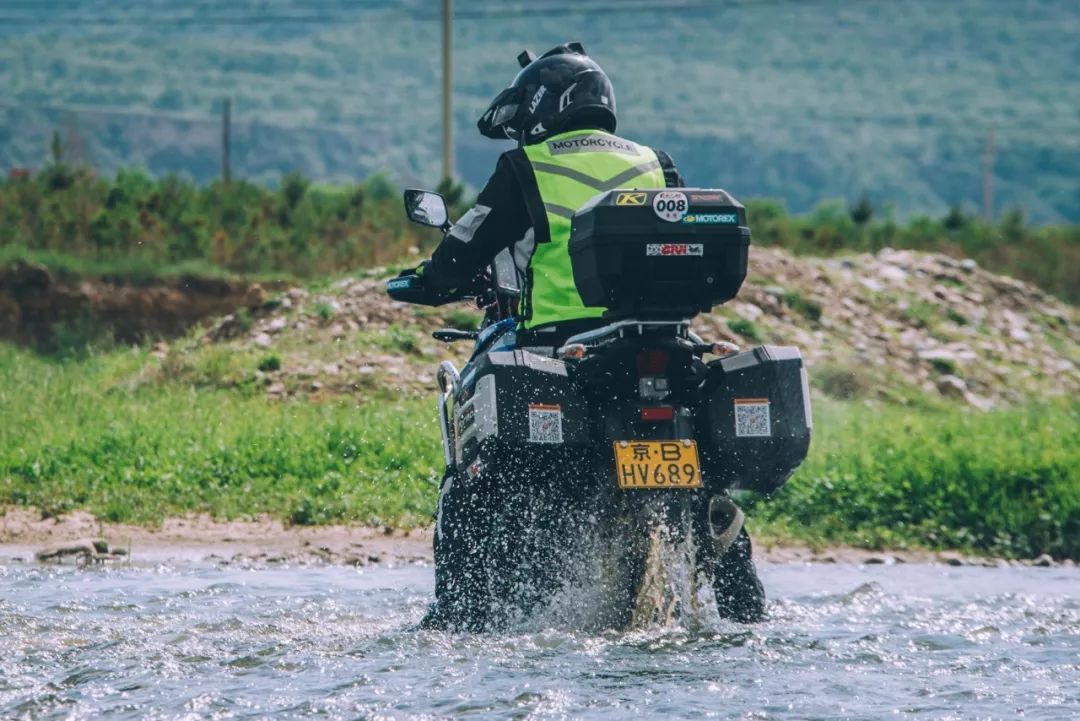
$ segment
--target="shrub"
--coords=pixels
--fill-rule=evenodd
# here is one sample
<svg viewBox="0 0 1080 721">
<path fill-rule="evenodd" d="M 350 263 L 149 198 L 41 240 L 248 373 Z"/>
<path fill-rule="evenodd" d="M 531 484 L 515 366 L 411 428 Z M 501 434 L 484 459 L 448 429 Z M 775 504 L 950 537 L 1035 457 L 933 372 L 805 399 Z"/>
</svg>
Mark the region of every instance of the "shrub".
<svg viewBox="0 0 1080 721">
<path fill-rule="evenodd" d="M 822 308 L 821 304 L 815 301 L 804 298 L 798 291 L 786 291 L 783 297 L 784 301 L 787 306 L 800 313 L 808 319 L 815 322 L 819 320 L 822 314 Z"/>
<path fill-rule="evenodd" d="M 743 337 L 752 342 L 760 342 L 762 338 L 756 325 L 750 320 L 743 318 L 735 318 L 727 321 L 728 326 L 732 332 Z"/>
<path fill-rule="evenodd" d="M 830 364 L 826 364 L 808 369 L 808 375 L 811 383 L 829 397 L 838 400 L 851 400 L 867 396 L 872 388 L 872 382 L 860 371 L 852 367 Z"/>
<path fill-rule="evenodd" d="M 478 327 L 480 319 L 478 313 L 455 308 L 446 314 L 445 319 L 448 327 L 468 331 L 475 331 Z"/>
<path fill-rule="evenodd" d="M 266 372 L 275 372 L 281 370 L 282 364 L 280 356 L 276 354 L 270 354 L 261 359 L 257 367 L 259 371 Z"/>
</svg>

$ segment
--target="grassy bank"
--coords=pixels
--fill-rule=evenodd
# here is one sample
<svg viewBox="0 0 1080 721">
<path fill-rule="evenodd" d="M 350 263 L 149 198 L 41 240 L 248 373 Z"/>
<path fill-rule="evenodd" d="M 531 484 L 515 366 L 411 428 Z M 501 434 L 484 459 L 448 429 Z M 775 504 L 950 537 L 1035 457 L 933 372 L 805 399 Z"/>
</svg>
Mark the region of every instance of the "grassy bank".
<svg viewBox="0 0 1080 721">
<path fill-rule="evenodd" d="M 775 535 L 787 535 L 810 542 L 823 539 L 872 548 L 917 545 L 933 548 L 960 548 L 1010 557 L 1032 557 L 1045 552 L 1058 556 L 1080 558 L 1080 402 L 1037 405 L 981 413 L 959 406 L 909 408 L 820 401 L 815 406 L 815 433 L 809 458 L 789 483 L 768 502 L 757 502 L 752 509 L 753 520 Z"/>
<path fill-rule="evenodd" d="M 408 225 L 401 210 L 399 190 L 380 174 L 353 185 L 319 185 L 293 173 L 283 176 L 276 190 L 240 180 L 199 186 L 175 176 L 153 178 L 139 170 L 123 170 L 112 178 L 99 177 L 90 171 L 56 162 L 33 175 L 0 179 L 0 266 L 20 257 L 75 274 L 133 276 L 189 272 L 211 275 L 226 272 L 294 278 L 314 278 L 403 260 L 417 249 L 424 251 L 436 242 L 438 233 Z M 756 244 L 782 247 L 796 253 L 826 255 L 841 252 L 873 252 L 885 247 L 938 251 L 974 259 L 988 269 L 1028 280 L 1072 302 L 1080 301 L 1080 226 L 1029 227 L 1019 211 L 1006 212 L 998 222 L 987 223 L 955 209 L 943 218 L 915 217 L 902 224 L 866 203 L 824 202 L 806 216 L 791 216 L 779 202 L 759 200 L 746 204 Z M 441 188 L 458 207 L 464 200 L 462 187 L 445 184 Z"/>
<path fill-rule="evenodd" d="M 170 515 L 204 511 L 223 518 L 267 513 L 302 524 L 347 520 L 408 526 L 426 522 L 433 510 L 440 462 L 437 427 L 430 398 L 377 398 L 358 405 L 347 397 L 321 403 L 272 401 L 255 390 L 194 388 L 163 378 L 145 351 L 116 351 L 79 361 L 58 362 L 0 345 L 0 502 L 36 506 L 52 514 L 83 507 L 109 520 L 152 523 Z M 917 410 L 823 400 L 816 404 L 815 438 L 809 460 L 775 499 L 751 505 L 752 522 L 758 533 L 813 542 L 844 542 L 865 546 L 956 548 L 1022 557 L 1046 553 L 1080 558 L 1080 404 L 1035 406 L 983 414 L 955 406 L 923 407 Z"/>
<path fill-rule="evenodd" d="M 0 345 L 0 503 L 35 505 L 50 514 L 83 507 L 108 520 L 146 522 L 194 511 L 230 518 L 265 512 L 301 524 L 348 520 L 409 525 L 428 521 L 442 453 L 435 442 L 437 427 L 429 402 L 385 400 L 360 406 L 346 399 L 322 404 L 269 402 L 260 394 L 236 390 L 196 389 L 152 378 L 140 386 L 139 375 L 149 360 L 145 352 L 121 351 L 80 361 L 54 362 Z"/>
</svg>

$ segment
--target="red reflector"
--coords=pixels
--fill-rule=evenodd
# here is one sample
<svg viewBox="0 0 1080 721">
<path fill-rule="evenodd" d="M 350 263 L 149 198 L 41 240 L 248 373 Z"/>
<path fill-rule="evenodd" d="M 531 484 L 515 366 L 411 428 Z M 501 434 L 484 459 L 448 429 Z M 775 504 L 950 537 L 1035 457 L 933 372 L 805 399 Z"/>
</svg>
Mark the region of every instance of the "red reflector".
<svg viewBox="0 0 1080 721">
<path fill-rule="evenodd" d="M 668 351 L 664 350 L 643 350 L 636 357 L 637 369 L 639 377 L 652 377 L 662 375 L 667 367 L 669 356 Z"/>
<path fill-rule="evenodd" d="M 674 408 L 670 407 L 645 407 L 640 409 L 640 417 L 642 421 L 671 421 L 674 417 Z"/>
</svg>

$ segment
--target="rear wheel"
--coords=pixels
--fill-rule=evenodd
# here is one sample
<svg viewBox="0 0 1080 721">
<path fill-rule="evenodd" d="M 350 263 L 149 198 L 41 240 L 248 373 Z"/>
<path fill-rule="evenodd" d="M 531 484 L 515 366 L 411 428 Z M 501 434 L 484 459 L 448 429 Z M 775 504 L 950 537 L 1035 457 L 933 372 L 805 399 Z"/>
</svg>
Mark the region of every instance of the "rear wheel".
<svg viewBox="0 0 1080 721">
<path fill-rule="evenodd" d="M 560 495 L 552 491 L 545 479 L 507 461 L 497 474 L 481 474 L 472 479 L 448 469 L 441 485 L 434 540 L 436 601 L 420 625 L 426 628 L 472 631 L 491 630 L 503 627 L 514 619 L 528 615 L 556 590 L 560 579 L 572 515 Z"/>
</svg>

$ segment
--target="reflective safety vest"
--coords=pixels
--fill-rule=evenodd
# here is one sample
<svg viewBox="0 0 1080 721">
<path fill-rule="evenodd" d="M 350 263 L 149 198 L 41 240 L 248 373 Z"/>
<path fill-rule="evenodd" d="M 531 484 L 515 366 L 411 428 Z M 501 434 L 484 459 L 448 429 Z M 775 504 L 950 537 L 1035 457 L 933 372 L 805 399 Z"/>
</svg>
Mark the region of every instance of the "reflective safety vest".
<svg viewBox="0 0 1080 721">
<path fill-rule="evenodd" d="M 597 194 L 619 188 L 665 188 L 665 178 L 655 151 L 600 130 L 578 130 L 557 135 L 537 144 L 524 146 L 524 152 L 530 162 L 540 196 L 539 201 L 530 203 L 530 208 L 543 208 L 548 227 L 547 237 L 535 237 L 528 266 L 524 298 L 524 327 L 529 328 L 564 321 L 599 317 L 605 309 L 584 307 L 574 281 L 568 247 L 573 213 Z"/>
</svg>

